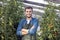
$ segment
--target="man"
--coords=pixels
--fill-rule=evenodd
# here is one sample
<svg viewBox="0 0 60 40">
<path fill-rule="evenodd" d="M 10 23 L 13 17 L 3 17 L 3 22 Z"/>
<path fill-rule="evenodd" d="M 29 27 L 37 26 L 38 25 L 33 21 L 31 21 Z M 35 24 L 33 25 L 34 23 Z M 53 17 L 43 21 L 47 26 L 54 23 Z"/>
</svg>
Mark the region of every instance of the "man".
<svg viewBox="0 0 60 40">
<path fill-rule="evenodd" d="M 26 17 L 20 21 L 20 22 L 17 29 L 17 33 L 16 34 L 21 37 L 22 37 L 22 40 L 36 40 L 36 33 L 38 26 L 38 20 L 37 19 L 32 17 L 33 8 L 29 6 L 30 7 L 26 7 L 25 10 L 25 15 Z"/>
</svg>

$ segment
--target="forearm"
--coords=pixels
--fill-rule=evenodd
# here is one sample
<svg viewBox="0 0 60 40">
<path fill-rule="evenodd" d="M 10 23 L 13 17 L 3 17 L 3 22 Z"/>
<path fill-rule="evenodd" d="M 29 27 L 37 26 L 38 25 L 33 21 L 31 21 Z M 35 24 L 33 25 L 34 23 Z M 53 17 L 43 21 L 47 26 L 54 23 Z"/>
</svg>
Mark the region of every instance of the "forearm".
<svg viewBox="0 0 60 40">
<path fill-rule="evenodd" d="M 21 31 L 17 31 L 17 33 L 16 34 L 21 36 L 22 34 L 22 32 Z"/>
<path fill-rule="evenodd" d="M 28 33 L 32 35 L 36 34 L 36 33 L 38 26 L 34 26 L 34 25 L 30 28 L 32 29 L 29 29 Z"/>
<path fill-rule="evenodd" d="M 36 32 L 36 30 L 30 30 L 29 29 L 28 34 L 34 35 Z"/>
</svg>

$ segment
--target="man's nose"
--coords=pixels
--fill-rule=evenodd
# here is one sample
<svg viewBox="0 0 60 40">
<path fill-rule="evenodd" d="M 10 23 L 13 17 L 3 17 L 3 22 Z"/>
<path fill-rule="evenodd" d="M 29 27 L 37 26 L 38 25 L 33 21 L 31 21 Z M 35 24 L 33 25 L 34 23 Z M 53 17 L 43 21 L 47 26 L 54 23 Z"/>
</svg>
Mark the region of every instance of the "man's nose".
<svg viewBox="0 0 60 40">
<path fill-rule="evenodd" d="M 28 12 L 29 14 L 31 13 L 29 12 Z"/>
</svg>

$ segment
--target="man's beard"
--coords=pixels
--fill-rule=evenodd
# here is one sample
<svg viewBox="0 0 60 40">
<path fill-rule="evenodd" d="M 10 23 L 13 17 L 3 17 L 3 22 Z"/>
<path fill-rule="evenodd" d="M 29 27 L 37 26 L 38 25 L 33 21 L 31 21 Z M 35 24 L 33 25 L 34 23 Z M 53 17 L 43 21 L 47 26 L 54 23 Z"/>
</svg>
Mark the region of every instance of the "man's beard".
<svg viewBox="0 0 60 40">
<path fill-rule="evenodd" d="M 32 16 L 28 17 L 26 18 L 32 18 L 30 17 Z"/>
<path fill-rule="evenodd" d="M 32 17 L 27 17 L 30 18 Z"/>
</svg>

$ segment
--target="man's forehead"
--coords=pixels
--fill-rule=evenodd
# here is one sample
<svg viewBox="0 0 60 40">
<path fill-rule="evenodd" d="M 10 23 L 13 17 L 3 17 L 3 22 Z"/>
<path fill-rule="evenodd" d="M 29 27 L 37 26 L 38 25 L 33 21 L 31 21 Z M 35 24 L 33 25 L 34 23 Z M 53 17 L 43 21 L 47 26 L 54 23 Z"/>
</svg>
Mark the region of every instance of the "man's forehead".
<svg viewBox="0 0 60 40">
<path fill-rule="evenodd" d="M 26 9 L 26 11 L 30 11 L 31 10 L 32 12 L 32 9 Z"/>
<path fill-rule="evenodd" d="M 33 10 L 31 9 L 25 9 L 28 10 Z"/>
</svg>

